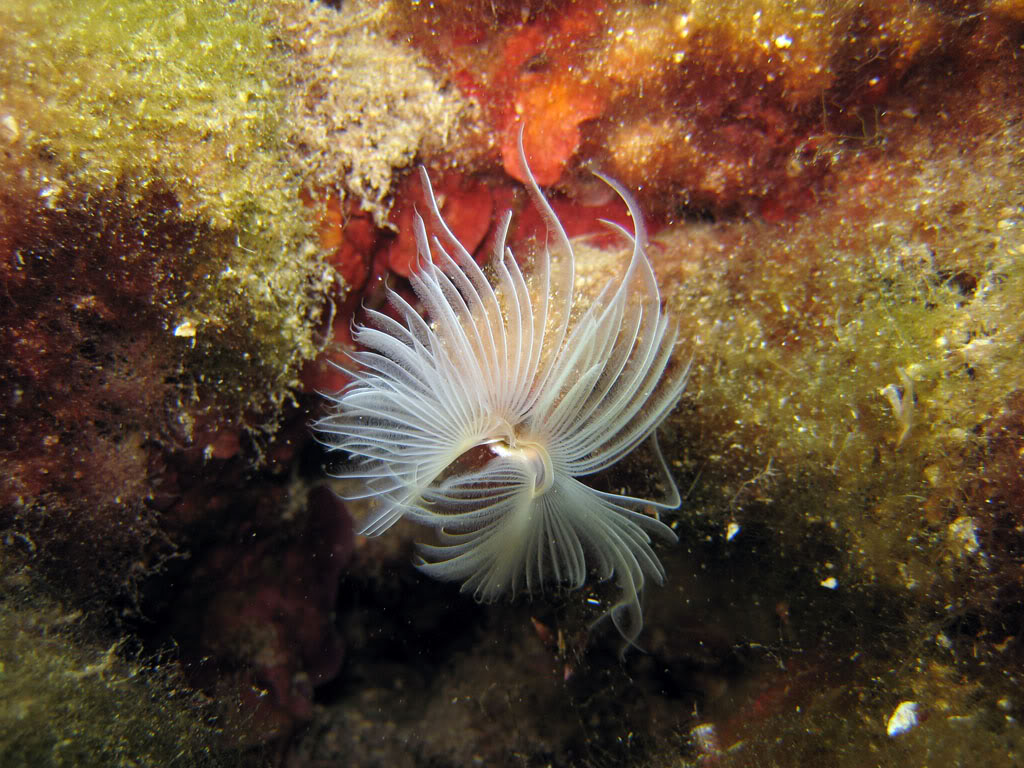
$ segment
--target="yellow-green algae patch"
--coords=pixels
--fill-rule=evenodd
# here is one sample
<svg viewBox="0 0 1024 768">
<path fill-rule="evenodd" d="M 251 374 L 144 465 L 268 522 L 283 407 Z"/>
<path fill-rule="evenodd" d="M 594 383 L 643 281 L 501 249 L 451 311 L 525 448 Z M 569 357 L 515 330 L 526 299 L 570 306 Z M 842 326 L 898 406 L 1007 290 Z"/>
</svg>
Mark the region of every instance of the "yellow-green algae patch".
<svg viewBox="0 0 1024 768">
<path fill-rule="evenodd" d="M 30 568 L 15 564 L 9 551 L 25 543 L 8 538 L 0 547 L 0 762 L 7 768 L 66 766 L 117 768 L 218 766 L 242 764 L 237 755 L 228 755 L 222 745 L 224 734 L 210 719 L 209 706 L 183 684 L 177 672 L 158 663 L 128 660 L 124 643 L 102 638 L 85 615 L 51 597 Z M 245 764 L 262 764 L 252 756 Z"/>
<path fill-rule="evenodd" d="M 876 577 L 914 589 L 927 585 L 909 575 L 908 569 L 939 578 L 934 547 L 944 548 L 956 508 L 955 490 L 981 442 L 985 422 L 998 416 L 1024 377 L 1019 345 L 1024 333 L 1024 199 L 1013 179 L 1015 139 L 1009 130 L 974 147 L 970 168 L 951 167 L 935 178 L 943 159 L 931 158 L 916 169 L 911 161 L 878 157 L 878 174 L 894 175 L 894 183 L 878 179 L 877 193 L 861 188 L 855 196 L 876 195 L 877 215 L 843 205 L 781 228 L 756 223 L 723 229 L 714 235 L 692 231 L 678 249 L 698 253 L 672 303 L 694 345 L 696 363 L 691 390 L 709 446 L 701 486 L 723 471 L 720 492 L 740 519 L 757 494 L 747 482 L 767 468 L 773 487 L 789 487 L 802 503 L 770 505 L 805 524 L 813 522 L 841 528 L 858 543 L 851 552 Z M 912 532 L 924 533 L 931 546 L 906 541 Z"/>
<path fill-rule="evenodd" d="M 412 165 L 417 156 L 439 157 L 446 164 L 468 161 L 482 150 L 467 150 L 468 145 L 485 143 L 473 134 L 480 109 L 431 70 L 422 54 L 389 38 L 382 26 L 388 17 L 389 6 L 356 0 L 342 4 L 340 11 L 304 0 L 274 0 L 268 7 L 283 42 L 290 48 L 291 63 L 288 69 L 289 138 L 296 164 L 309 185 L 357 197 L 363 210 L 372 212 L 378 225 L 386 226 L 396 172 Z M 452 144 L 459 148 L 453 157 Z"/>
<path fill-rule="evenodd" d="M 1013 691 L 1019 654 L 1020 545 L 1024 531 L 1020 494 L 1024 479 L 1024 197 L 1018 172 L 1024 159 L 1018 107 L 1007 94 L 1019 93 L 1019 74 L 1009 71 L 979 84 L 921 84 L 913 98 L 888 105 L 870 142 L 854 141 L 832 159 L 834 183 L 811 213 L 777 226 L 753 219 L 678 227 L 651 249 L 672 310 L 695 358 L 687 406 L 668 427 L 679 435 L 669 456 L 688 491 L 677 525 L 685 543 L 679 555 L 666 553 L 669 598 L 652 591 L 651 602 L 723 603 L 722 591 L 706 596 L 673 589 L 672 572 L 706 537 L 722 555 L 749 551 L 751 535 L 774 555 L 750 561 L 747 567 L 767 566 L 732 610 L 774 607 L 780 652 L 792 651 L 788 672 L 764 688 L 758 713 L 740 696 L 704 703 L 730 745 L 744 742 L 724 765 L 787 765 L 826 750 L 836 765 L 859 765 L 868 749 L 884 763 L 898 755 L 934 756 L 958 744 L 955 754 L 1011 755 L 1021 737 Z M 898 742 L 886 733 L 886 722 L 902 700 L 919 703 L 922 723 Z"/>
<path fill-rule="evenodd" d="M 248 2 L 76 2 L 13 0 L 0 7 L 0 138 L 8 158 L 53 209 L 60 210 L 67 194 L 109 196 L 113 190 L 126 198 L 123 215 L 130 218 L 132 196 L 148 196 L 156 186 L 170 195 L 165 218 L 186 221 L 205 233 L 205 268 L 187 276 L 191 288 L 166 314 L 167 333 L 186 346 L 198 377 L 240 408 L 255 410 L 281 403 L 297 382 L 299 364 L 317 353 L 311 332 L 323 309 L 320 294 L 330 278 L 309 240 L 309 225 L 299 200 L 300 178 L 282 141 L 284 54 L 256 5 Z"/>
<path fill-rule="evenodd" d="M 65 162 L 77 181 L 101 188 L 127 173 L 142 170 L 171 184 L 186 216 L 200 218 L 219 228 L 243 223 L 279 227 L 266 216 L 294 207 L 295 197 L 283 183 L 291 173 L 281 160 L 278 133 L 283 103 L 278 92 L 282 62 L 271 35 L 251 3 L 207 2 L 162 3 L 146 0 L 63 2 L 56 0 L 12 0 L 0 12 L 3 28 L 0 76 L 3 88 L 0 110 L 7 125 L 33 147 Z"/>
</svg>

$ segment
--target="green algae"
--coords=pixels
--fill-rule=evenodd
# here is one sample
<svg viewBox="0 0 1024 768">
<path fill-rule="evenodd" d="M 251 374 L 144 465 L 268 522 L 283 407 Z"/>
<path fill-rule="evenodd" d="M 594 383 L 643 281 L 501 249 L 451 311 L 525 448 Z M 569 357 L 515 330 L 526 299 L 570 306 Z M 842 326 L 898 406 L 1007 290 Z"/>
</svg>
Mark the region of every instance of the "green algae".
<svg viewBox="0 0 1024 768">
<path fill-rule="evenodd" d="M 193 373 L 239 413 L 274 412 L 298 383 L 299 366 L 318 352 L 313 336 L 330 276 L 311 241 L 311 226 L 299 200 L 300 176 L 289 159 L 282 125 L 287 105 L 282 90 L 286 58 L 270 27 L 254 4 L 223 2 L 164 3 L 135 0 L 128 2 L 12 2 L 0 9 L 0 124 L 10 155 L 56 211 L 69 193 L 103 198 L 116 190 L 126 199 L 120 216 L 133 217 L 133 198 L 147 197 L 155 187 L 169 195 L 164 219 L 184 221 L 204 233 L 205 267 L 183 275 L 191 285 L 165 318 L 166 333 L 187 349 Z"/>
<path fill-rule="evenodd" d="M 85 615 L 62 604 L 12 552 L 25 543 L 8 538 L 0 548 L 0 762 L 9 768 L 55 766 L 96 766 L 126 768 L 169 766 L 177 768 L 241 764 L 240 758 L 223 748 L 225 735 L 212 718 L 209 705 L 184 685 L 174 666 L 152 661 L 130 660 L 124 641 L 101 636 Z M 254 755 L 250 764 L 261 764 Z"/>
<path fill-rule="evenodd" d="M 296 162 L 307 182 L 318 190 L 335 190 L 341 198 L 353 197 L 363 210 L 371 212 L 378 226 L 393 226 L 387 221 L 399 172 L 420 157 L 439 157 L 444 164 L 472 162 L 472 156 L 483 150 L 466 150 L 467 144 L 486 145 L 472 120 L 479 117 L 479 108 L 432 72 L 424 56 L 409 46 L 393 40 L 383 28 L 390 6 L 357 1 L 344 3 L 340 12 L 323 4 L 292 0 L 275 0 L 269 5 L 273 23 L 290 49 L 287 85 L 289 96 L 289 134 Z M 461 148 L 457 158 L 451 156 L 454 145 Z"/>
<path fill-rule="evenodd" d="M 764 568 L 745 597 L 707 615 L 710 625 L 736 629 L 755 605 L 776 605 L 777 652 L 790 669 L 785 675 L 755 674 L 765 689 L 706 703 L 707 716 L 720 726 L 723 765 L 792 765 L 825 753 L 835 765 L 886 764 L 963 759 L 969 764 L 1007 761 L 1020 750 L 1019 685 L 1020 459 L 1024 445 L 1024 356 L 1024 195 L 1020 190 L 1021 138 L 1017 124 L 1004 120 L 1000 94 L 1012 92 L 1017 75 L 1008 74 L 981 94 L 948 86 L 914 95 L 933 106 L 926 116 L 909 104 L 891 106 L 872 145 L 849 146 L 836 161 L 833 183 L 815 209 L 795 221 L 773 225 L 754 219 L 684 227 L 662 237 L 666 257 L 659 274 L 674 288 L 669 301 L 696 358 L 686 407 L 673 421 L 672 460 L 689 492 L 676 524 L 688 552 L 735 553 L 731 566 L 709 565 L 708 571 Z M 901 736 L 887 736 L 886 722 L 902 700 L 919 703 L 922 723 Z M 714 578 L 692 580 L 694 605 L 722 603 L 724 590 Z M 950 133 L 946 120 L 952 114 L 971 115 L 973 133 Z M 762 556 L 752 559 L 742 537 L 758 538 Z M 664 553 L 672 584 L 673 562 L 687 559 Z M 760 643 L 774 623 L 763 619 Z M 651 591 L 651 603 L 671 600 Z"/>
<path fill-rule="evenodd" d="M 920 194 L 937 186 L 921 176 L 902 193 L 886 188 L 886 209 L 871 223 L 861 213 L 831 210 L 779 229 L 757 224 L 746 226 L 728 254 L 708 253 L 692 292 L 680 292 L 674 300 L 682 323 L 691 333 L 697 358 L 691 396 L 697 404 L 699 428 L 710 446 L 698 494 L 717 497 L 712 506 L 741 519 L 746 507 L 790 516 L 772 523 L 784 534 L 819 522 L 839 528 L 858 542 L 852 551 L 866 570 L 858 577 L 912 587 L 897 571 L 919 557 L 928 572 L 949 541 L 940 529 L 926 538 L 933 544 L 906 546 L 906 535 L 931 525 L 953 522 L 948 494 L 965 477 L 985 423 L 997 416 L 1024 377 L 1016 342 L 1024 335 L 1023 200 L 1010 182 L 1014 159 L 989 154 L 967 178 L 990 179 L 997 170 L 1008 183 L 978 202 L 985 209 L 950 226 L 941 212 L 961 204 L 973 190 L 957 188 L 953 170 L 934 200 L 921 201 Z M 922 231 L 939 226 L 950 232 L 937 254 Z M 757 504 L 756 485 L 763 480 L 772 486 L 772 505 Z M 1014 145 L 1009 136 L 1000 136 L 978 152 Z"/>
<path fill-rule="evenodd" d="M 294 178 L 286 185 L 290 172 L 281 159 L 278 135 L 283 102 L 276 90 L 282 64 L 270 33 L 249 3 L 218 2 L 159 3 L 146 0 L 69 2 L 5 3 L 2 65 L 3 109 L 28 143 L 65 161 L 76 178 L 99 188 L 122 175 L 142 169 L 171 183 L 185 213 L 220 227 L 246 222 L 255 227 L 278 226 L 269 216 L 296 205 Z"/>
</svg>

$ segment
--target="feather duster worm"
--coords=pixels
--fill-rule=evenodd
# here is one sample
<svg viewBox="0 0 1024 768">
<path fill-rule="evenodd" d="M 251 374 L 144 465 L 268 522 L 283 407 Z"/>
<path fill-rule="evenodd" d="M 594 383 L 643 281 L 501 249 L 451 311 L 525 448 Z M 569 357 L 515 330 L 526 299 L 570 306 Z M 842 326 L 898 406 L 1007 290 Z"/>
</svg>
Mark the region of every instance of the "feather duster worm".
<svg viewBox="0 0 1024 768">
<path fill-rule="evenodd" d="M 420 569 L 439 579 L 458 581 L 481 602 L 553 584 L 579 588 L 591 569 L 602 579 L 616 578 L 622 594 L 609 613 L 623 637 L 634 643 L 642 626 L 639 594 L 647 577 L 662 583 L 665 573 L 650 545 L 651 534 L 675 541 L 671 529 L 638 507 L 677 508 L 679 493 L 654 442 L 671 498 L 662 503 L 593 489 L 580 480 L 610 467 L 653 434 L 677 402 L 686 384 L 687 368 L 670 361 L 678 332 L 662 311 L 658 285 L 646 254 L 642 219 L 634 201 L 618 183 L 601 176 L 628 204 L 635 233 L 609 223 L 632 244 L 632 256 L 621 279 L 609 281 L 585 309 L 576 306 L 574 248 L 530 172 L 520 143 L 520 156 L 533 200 L 545 218 L 549 237 L 528 278 L 505 245 L 511 213 L 501 219 L 492 264 L 493 284 L 441 218 L 426 171 L 420 169 L 428 210 L 440 234 L 430 243 L 422 217 L 414 220 L 420 263 L 410 279 L 430 322 L 395 292 L 388 295 L 399 320 L 368 309 L 368 324 L 354 327 L 353 338 L 363 349 L 352 353 L 351 384 L 333 398 L 335 409 L 315 425 L 328 447 L 351 454 L 352 464 L 339 476 L 356 482 L 347 499 L 372 498 L 372 513 L 361 533 L 378 536 L 403 517 L 436 529 L 439 543 L 420 546 Z"/>
</svg>

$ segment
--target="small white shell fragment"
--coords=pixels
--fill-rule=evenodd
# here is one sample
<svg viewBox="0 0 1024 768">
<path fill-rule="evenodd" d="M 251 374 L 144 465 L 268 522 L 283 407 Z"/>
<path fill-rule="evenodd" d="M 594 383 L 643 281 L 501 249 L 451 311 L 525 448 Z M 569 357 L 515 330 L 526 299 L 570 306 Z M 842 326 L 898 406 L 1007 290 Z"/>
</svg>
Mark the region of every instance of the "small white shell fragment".
<svg viewBox="0 0 1024 768">
<path fill-rule="evenodd" d="M 21 132 L 17 121 L 12 115 L 6 115 L 0 119 L 0 133 L 10 144 L 15 142 L 20 138 Z"/>
<path fill-rule="evenodd" d="M 833 590 L 837 589 L 838 585 L 838 580 L 834 577 L 828 577 L 820 582 L 820 586 L 829 589 Z"/>
<path fill-rule="evenodd" d="M 191 338 L 196 336 L 196 327 L 192 320 L 186 319 L 177 326 L 175 327 L 173 332 L 175 337 L 182 337 Z"/>
<path fill-rule="evenodd" d="M 888 720 L 887 729 L 887 736 L 894 737 L 903 734 L 918 725 L 918 703 L 913 701 L 902 701 L 896 708 Z"/>
<path fill-rule="evenodd" d="M 726 541 L 730 541 L 741 531 L 741 526 L 737 523 L 733 521 L 728 523 L 726 530 Z"/>
<path fill-rule="evenodd" d="M 962 516 L 957 518 L 950 524 L 948 529 L 951 539 L 959 545 L 964 553 L 969 555 L 977 553 L 980 547 L 977 535 L 977 529 L 972 519 L 966 516 Z"/>
</svg>

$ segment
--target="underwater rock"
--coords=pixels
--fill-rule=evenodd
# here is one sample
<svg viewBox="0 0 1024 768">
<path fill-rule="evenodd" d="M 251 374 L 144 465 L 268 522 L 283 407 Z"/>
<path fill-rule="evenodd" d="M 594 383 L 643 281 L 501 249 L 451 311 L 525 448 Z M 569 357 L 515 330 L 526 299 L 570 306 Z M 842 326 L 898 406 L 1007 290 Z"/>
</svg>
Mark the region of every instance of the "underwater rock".
<svg viewBox="0 0 1024 768">
<path fill-rule="evenodd" d="M 263 531 L 243 525 L 234 544 L 225 543 L 209 551 L 189 575 L 191 582 L 171 611 L 175 625 L 174 636 L 183 647 L 186 670 L 193 684 L 218 691 L 221 697 L 239 696 L 241 712 L 235 715 L 253 741 L 264 742 L 287 736 L 299 724 L 312 718 L 313 689 L 334 679 L 343 660 L 343 645 L 335 625 L 334 613 L 341 574 L 352 552 L 352 522 L 340 501 L 323 486 L 310 491 L 303 517 L 288 535 L 280 530 Z"/>
</svg>

